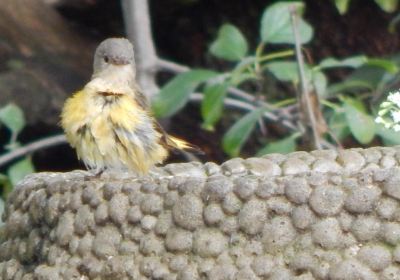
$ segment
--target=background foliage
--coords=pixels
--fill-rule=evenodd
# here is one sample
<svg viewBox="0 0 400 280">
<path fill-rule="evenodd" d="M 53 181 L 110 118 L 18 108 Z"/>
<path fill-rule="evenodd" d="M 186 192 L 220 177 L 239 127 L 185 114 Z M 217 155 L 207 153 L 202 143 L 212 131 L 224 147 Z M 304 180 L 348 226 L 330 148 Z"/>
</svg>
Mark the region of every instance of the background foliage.
<svg viewBox="0 0 400 280">
<path fill-rule="evenodd" d="M 257 127 L 257 123 L 262 120 L 265 112 L 297 104 L 296 91 L 299 85 L 298 63 L 294 55 L 293 46 L 295 42 L 289 7 L 295 5 L 299 14 L 303 14 L 305 6 L 302 2 L 279 2 L 265 8 L 260 21 L 259 36 L 260 40 L 255 50 L 251 51 L 245 35 L 235 26 L 228 23 L 221 26 L 214 41 L 210 44 L 209 52 L 218 59 L 229 61 L 231 68 L 221 72 L 200 69 L 192 70 L 176 76 L 163 87 L 152 106 L 157 117 L 168 117 L 180 110 L 189 100 L 189 96 L 198 89 L 204 96 L 201 105 L 201 113 L 203 120 L 203 128 L 213 130 L 217 122 L 225 116 L 234 116 L 231 127 L 226 130 L 222 142 L 222 146 L 225 152 L 232 157 L 239 156 L 242 148 Z M 304 65 L 307 82 L 316 92 L 321 102 L 324 119 L 327 120 L 329 133 L 322 135 L 328 141 L 335 145 L 351 136 L 360 144 L 369 144 L 377 137 L 387 144 L 400 144 L 400 134 L 386 129 L 374 123 L 374 116 L 377 106 L 372 101 L 377 92 L 386 92 L 388 85 L 397 79 L 398 67 L 395 60 L 358 55 L 340 59 L 326 57 L 317 64 L 308 63 Z M 257 155 L 274 152 L 288 153 L 297 149 L 296 140 L 303 135 L 299 130 L 287 131 L 277 140 L 264 135 L 259 138 Z M 224 103 L 229 94 L 228 87 L 244 87 L 253 96 L 254 100 L 242 100 L 256 106 L 247 113 L 237 114 Z M 313 38 L 314 32 L 313 27 L 302 18 L 299 19 L 298 28 L 302 44 L 308 44 Z M 272 82 L 287 85 L 276 95 L 260 88 L 256 86 L 267 81 Z M 338 82 L 330 82 L 328 75 L 331 69 L 350 69 L 349 74 Z M 269 106 L 259 102 L 260 99 L 269 100 Z M 266 123 L 271 122 L 266 118 Z"/>
</svg>

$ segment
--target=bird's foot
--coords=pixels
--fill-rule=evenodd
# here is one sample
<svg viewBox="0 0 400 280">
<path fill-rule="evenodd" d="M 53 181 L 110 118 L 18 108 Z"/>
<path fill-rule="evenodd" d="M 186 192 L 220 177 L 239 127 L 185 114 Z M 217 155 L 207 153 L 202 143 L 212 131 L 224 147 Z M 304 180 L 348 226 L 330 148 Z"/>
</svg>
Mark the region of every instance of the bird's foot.
<svg viewBox="0 0 400 280">
<path fill-rule="evenodd" d="M 95 169 L 93 170 L 89 170 L 88 172 L 92 174 L 84 176 L 84 181 L 89 181 L 93 179 L 99 179 L 103 173 L 104 171 L 104 169 L 99 169 L 101 170 Z"/>
</svg>

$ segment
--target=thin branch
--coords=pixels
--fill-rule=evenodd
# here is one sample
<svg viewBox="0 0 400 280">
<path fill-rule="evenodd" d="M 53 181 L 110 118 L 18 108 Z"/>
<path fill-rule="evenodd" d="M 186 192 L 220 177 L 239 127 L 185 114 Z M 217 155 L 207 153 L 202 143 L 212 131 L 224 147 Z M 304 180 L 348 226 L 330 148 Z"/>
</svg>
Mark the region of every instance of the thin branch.
<svg viewBox="0 0 400 280">
<path fill-rule="evenodd" d="M 164 70 L 176 73 L 181 73 L 186 72 L 190 70 L 190 68 L 186 66 L 173 62 L 163 59 L 159 58 L 158 57 L 156 66 L 157 64 L 158 69 L 163 70 Z"/>
<path fill-rule="evenodd" d="M 247 111 L 252 111 L 258 108 L 254 105 L 235 99 L 229 98 L 225 98 L 223 103 L 227 106 Z M 192 101 L 199 102 L 203 100 L 204 96 L 203 94 L 199 93 L 192 93 L 190 97 L 191 102 Z M 271 112 L 265 112 L 263 115 L 264 117 L 273 121 L 279 121 L 280 118 L 275 114 Z M 298 130 L 298 129 L 291 121 L 287 120 L 283 120 L 281 125 L 283 125 L 289 129 L 294 130 Z"/>
<path fill-rule="evenodd" d="M 238 100 L 230 98 L 225 98 L 224 100 L 224 104 L 228 106 L 237 108 L 243 110 L 248 111 L 252 111 L 256 109 L 256 107 L 254 105 Z M 204 95 L 200 93 L 192 93 L 189 100 L 198 102 L 203 100 L 204 99 Z M 273 120 L 277 120 L 278 119 L 277 116 L 273 115 L 274 114 L 267 113 L 269 118 Z"/>
<path fill-rule="evenodd" d="M 308 82 L 305 75 L 304 66 L 304 62 L 303 55 L 301 49 L 301 40 L 298 28 L 299 22 L 297 12 L 295 5 L 292 5 L 290 8 L 292 27 L 294 35 L 295 41 L 295 49 L 300 79 L 301 89 L 299 101 L 299 104 L 301 104 L 301 99 L 304 97 L 306 105 L 307 113 L 311 124 L 311 128 L 314 140 L 315 146 L 318 150 L 322 148 L 320 139 L 318 133 L 316 121 L 315 114 L 311 105 L 311 102 L 309 94 Z"/>
<path fill-rule="evenodd" d="M 123 14 L 127 36 L 134 45 L 135 49 L 135 58 L 137 65 L 137 80 L 140 86 L 143 90 L 145 94 L 149 99 L 159 92 L 159 87 L 157 86 L 155 77 L 157 65 L 157 56 L 152 36 L 148 0 L 122 0 Z"/>
<path fill-rule="evenodd" d="M 229 87 L 228 90 L 229 93 L 234 96 L 242 99 L 252 103 L 257 102 L 261 104 L 263 106 L 271 110 L 275 110 L 276 108 L 272 105 L 266 102 L 260 101 L 256 101 L 255 97 L 252 95 L 238 88 L 233 87 Z M 172 62 L 162 59 L 159 58 L 157 61 L 157 67 L 161 70 L 168 71 L 176 73 L 181 73 L 186 72 L 190 70 L 190 67 Z"/>
<path fill-rule="evenodd" d="M 126 28 L 128 36 L 135 44 L 138 68 L 138 80 L 142 88 L 151 96 L 159 91 L 155 81 L 155 72 L 164 70 L 176 73 L 181 73 L 189 71 L 190 67 L 159 58 L 156 53 L 151 33 L 150 18 L 148 6 L 148 0 L 122 0 L 123 10 Z M 277 111 L 276 107 L 263 101 L 259 101 L 255 100 L 254 96 L 240 89 L 233 87 L 229 87 L 228 92 L 233 96 L 246 101 L 248 103 L 233 99 L 226 99 L 227 105 L 232 105 L 238 108 L 245 108 L 248 110 L 254 110 L 258 104 L 272 111 Z M 264 116 L 269 119 L 275 121 L 280 120 L 274 113 L 266 112 Z M 296 126 L 288 120 L 284 120 L 283 125 L 291 129 L 296 130 Z M 196 99 L 196 97 L 191 98 Z"/>
<path fill-rule="evenodd" d="M 233 93 L 234 97 L 238 97 L 251 102 L 245 102 L 238 100 L 229 98 L 225 98 L 224 103 L 225 105 L 242 109 L 249 111 L 251 111 L 257 108 L 257 107 L 251 104 L 255 101 L 253 96 L 239 89 L 232 87 L 228 88 L 228 92 Z M 190 69 L 189 67 L 172 62 L 162 59 L 158 59 L 157 62 L 158 69 L 170 71 L 176 73 L 181 73 L 189 71 Z M 272 105 L 265 102 L 259 102 L 260 105 L 272 111 L 282 111 L 284 115 L 288 116 L 289 115 L 288 111 L 284 108 L 278 109 Z M 270 112 L 266 112 L 263 116 L 273 121 L 279 121 L 280 118 L 275 114 Z M 288 120 L 283 120 L 282 124 L 286 127 L 293 130 L 298 130 L 294 124 Z M 203 99 L 203 94 L 198 93 L 194 93 L 190 97 L 192 101 L 199 101 Z"/>
<path fill-rule="evenodd" d="M 66 143 L 66 139 L 64 135 L 56 135 L 39 140 L 23 146 L 4 154 L 0 156 L 0 167 L 18 158 L 32 153 L 38 150 L 47 148 L 53 146 Z"/>
<path fill-rule="evenodd" d="M 186 72 L 190 70 L 190 67 L 176 63 L 172 62 L 162 59 L 159 58 L 157 61 L 157 65 L 159 69 L 176 73 L 181 73 Z M 251 95 L 239 89 L 232 87 L 231 86 L 228 90 L 231 94 L 235 96 L 251 102 L 255 102 L 255 98 Z"/>
<path fill-rule="evenodd" d="M 242 90 L 234 87 L 229 87 L 228 90 L 233 96 L 246 100 L 250 102 L 254 102 L 255 101 L 255 97 L 253 95 L 249 94 Z M 270 105 L 264 102 L 265 104 L 265 105 L 269 106 Z"/>
</svg>

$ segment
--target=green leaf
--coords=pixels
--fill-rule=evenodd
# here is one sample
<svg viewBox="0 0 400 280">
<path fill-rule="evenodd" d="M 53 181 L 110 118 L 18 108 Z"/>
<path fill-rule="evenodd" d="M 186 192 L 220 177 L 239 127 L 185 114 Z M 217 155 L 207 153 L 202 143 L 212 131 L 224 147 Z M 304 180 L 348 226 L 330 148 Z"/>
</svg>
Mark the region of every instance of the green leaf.
<svg viewBox="0 0 400 280">
<path fill-rule="evenodd" d="M 346 81 L 353 82 L 357 81 L 358 82 L 364 83 L 372 90 L 376 89 L 379 85 L 381 83 L 382 79 L 386 72 L 383 68 L 367 65 L 363 65 L 363 66 L 357 69 L 353 72 L 351 74 L 347 79 L 346 77 Z"/>
<path fill-rule="evenodd" d="M 395 131 L 392 129 L 388 129 L 384 127 L 384 126 L 380 124 L 376 124 L 376 133 L 381 137 L 383 141 L 385 146 L 389 146 L 400 145 L 400 133 L 399 131 Z"/>
<path fill-rule="evenodd" d="M 367 65 L 363 65 L 357 69 L 347 78 L 342 82 L 331 85 L 328 88 L 328 92 L 330 96 L 336 93 L 342 93 L 347 92 L 356 93 L 367 90 L 372 91 L 379 87 L 382 81 L 387 73 L 383 68 L 374 66 Z"/>
<path fill-rule="evenodd" d="M 322 70 L 323 69 L 338 67 L 346 67 L 357 68 L 364 64 L 368 62 L 368 58 L 366 56 L 360 55 L 362 56 L 357 56 L 351 57 L 341 60 L 339 60 L 335 58 L 327 58 L 320 62 L 319 66 Z"/>
<path fill-rule="evenodd" d="M 335 0 L 335 4 L 337 9 L 341 15 L 344 15 L 348 10 L 348 8 L 350 0 Z"/>
<path fill-rule="evenodd" d="M 371 142 L 374 137 L 375 133 L 375 123 L 373 118 L 369 115 L 365 113 L 365 110 L 360 110 L 359 106 L 355 106 L 356 103 L 352 100 L 347 97 L 343 106 L 345 111 L 347 121 L 349 125 L 350 130 L 352 134 L 360 143 L 365 144 Z"/>
<path fill-rule="evenodd" d="M 12 185 L 15 187 L 17 183 L 25 177 L 25 176 L 34 172 L 34 168 L 31 159 L 28 157 L 19 161 L 11 166 L 8 170 L 8 176 Z"/>
<path fill-rule="evenodd" d="M 312 81 L 315 89 L 317 93 L 320 97 L 325 97 L 327 89 L 328 81 L 324 73 L 320 71 L 316 71 L 315 73 L 314 71 L 312 77 L 313 75 Z"/>
<path fill-rule="evenodd" d="M 346 116 L 344 113 L 338 112 L 334 112 L 330 118 L 329 121 L 329 127 L 331 132 L 338 140 L 342 140 L 348 136 L 351 132 L 350 133 L 349 125 L 347 121 Z"/>
<path fill-rule="evenodd" d="M 298 71 L 297 62 L 281 61 L 279 62 L 273 62 L 266 64 L 266 67 L 278 80 L 283 81 L 298 82 Z"/>
<path fill-rule="evenodd" d="M 257 152 L 257 156 L 261 156 L 272 153 L 278 153 L 285 154 L 296 151 L 296 138 L 299 138 L 292 135 L 290 136 L 282 139 L 278 141 L 271 142 L 268 144 L 263 148 Z"/>
<path fill-rule="evenodd" d="M 4 124 L 7 128 L 11 130 L 12 133 L 16 135 L 17 134 L 22 130 L 25 125 L 25 120 L 23 112 L 17 105 L 11 103 L 0 109 L 0 122 Z"/>
<path fill-rule="evenodd" d="M 3 197 L 7 197 L 7 195 L 11 192 L 13 188 L 11 183 L 8 177 L 4 174 L 0 173 L 0 185 L 3 195 Z"/>
<path fill-rule="evenodd" d="M 231 61 L 236 61 L 241 59 L 247 54 L 248 50 L 248 44 L 245 38 L 238 28 L 233 25 L 229 24 L 224 24 L 219 30 L 217 39 L 211 44 L 210 48 L 210 52 L 216 57 Z"/>
<path fill-rule="evenodd" d="M 381 68 L 390 73 L 393 74 L 398 72 L 398 67 L 395 62 L 387 59 L 368 58 L 368 57 L 361 55 L 347 58 L 342 60 L 340 60 L 333 58 L 329 58 L 325 59 L 319 64 L 319 68 L 324 69 L 332 68 L 337 67 L 345 67 L 358 68 L 364 64 Z"/>
<path fill-rule="evenodd" d="M 296 8 L 298 14 L 301 15 L 304 9 L 304 4 L 301 2 L 278 2 L 266 8 L 262 16 L 261 23 L 261 37 L 263 42 L 268 43 L 283 43 L 294 44 L 295 42 L 291 21 L 290 7 L 293 6 Z M 301 39 L 301 43 L 304 44 L 308 42 L 312 39 L 313 35 L 313 30 L 311 26 L 301 18 L 299 18 L 298 25 L 299 34 Z"/>
<path fill-rule="evenodd" d="M 243 80 L 242 76 L 245 75 L 252 75 L 256 78 L 255 74 L 249 72 L 248 70 L 250 66 L 254 64 L 256 60 L 256 57 L 252 56 L 251 56 L 243 58 L 239 63 L 237 63 L 235 67 L 231 73 L 231 84 L 235 86 L 239 85 L 242 80 Z"/>
<path fill-rule="evenodd" d="M 234 124 L 226 133 L 223 138 L 223 148 L 226 153 L 232 157 L 236 156 L 240 153 L 241 148 L 248 138 L 249 137 L 257 122 L 265 111 L 265 108 L 259 108 L 247 114 Z"/>
<path fill-rule="evenodd" d="M 396 74 L 399 70 L 398 67 L 395 63 L 390 60 L 384 59 L 380 59 L 375 58 L 371 59 L 368 59 L 367 63 L 370 67 L 371 66 L 379 67 L 392 74 Z"/>
<path fill-rule="evenodd" d="M 283 81 L 287 81 L 295 83 L 299 83 L 298 68 L 297 63 L 292 61 L 276 61 L 278 62 L 273 62 L 265 64 L 265 68 L 271 72 L 278 80 Z M 307 80 L 310 80 L 312 74 L 310 69 L 306 64 L 305 67 L 305 73 Z"/>
<path fill-rule="evenodd" d="M 182 108 L 187 102 L 191 93 L 199 86 L 199 84 L 217 76 L 219 74 L 213 71 L 207 70 L 192 70 L 187 72 L 180 74 L 175 77 L 170 81 L 162 88 L 160 92 L 154 99 L 152 103 L 152 109 L 156 117 L 168 117 L 174 114 Z"/>
<path fill-rule="evenodd" d="M 365 114 L 367 114 L 367 111 L 365 106 L 362 100 L 356 99 L 355 98 L 341 97 L 341 100 L 347 104 L 348 104 L 354 107 L 359 111 Z"/>
<path fill-rule="evenodd" d="M 225 98 L 228 86 L 228 83 L 218 83 L 207 86 L 204 92 L 204 98 L 201 105 L 201 111 L 204 122 L 203 123 L 203 127 L 207 130 L 213 130 L 215 124 L 220 118 L 222 114 L 224 98 Z"/>
<path fill-rule="evenodd" d="M 367 81 L 359 80 L 347 80 L 342 82 L 341 82 L 330 85 L 327 90 L 327 95 L 333 95 L 339 93 L 349 92 L 353 92 L 355 93 L 365 89 L 369 90 L 373 90 L 373 86 L 369 83 Z"/>
<path fill-rule="evenodd" d="M 398 0 L 375 0 L 375 1 L 380 7 L 383 11 L 390 13 L 396 11 L 398 3 Z"/>
<path fill-rule="evenodd" d="M 231 82 L 232 86 L 234 86 L 236 87 L 243 83 L 247 81 L 257 81 L 259 78 L 256 74 L 252 73 L 241 73 L 241 74 L 234 77 L 235 79 L 234 81 L 232 76 Z"/>
</svg>

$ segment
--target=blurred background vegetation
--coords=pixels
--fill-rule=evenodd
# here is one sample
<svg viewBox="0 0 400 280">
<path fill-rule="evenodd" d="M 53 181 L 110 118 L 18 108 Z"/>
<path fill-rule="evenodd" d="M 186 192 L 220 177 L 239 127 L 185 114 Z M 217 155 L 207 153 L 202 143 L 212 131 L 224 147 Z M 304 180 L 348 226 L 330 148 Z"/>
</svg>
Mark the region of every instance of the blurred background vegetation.
<svg viewBox="0 0 400 280">
<path fill-rule="evenodd" d="M 206 155 L 199 160 L 220 162 L 236 156 L 248 157 L 276 152 L 285 153 L 297 150 L 326 149 L 400 144 L 400 133 L 382 128 L 373 121 L 379 104 L 388 92 L 399 88 L 399 29 L 397 24 L 400 19 L 398 0 L 349 0 L 303 1 L 179 0 L 149 1 L 149 11 L 138 9 L 138 0 L 108 1 L 104 0 L 0 0 L 0 181 L 3 198 L 24 175 L 36 171 L 66 171 L 83 167 L 77 160 L 74 151 L 65 143 L 58 125 L 60 110 L 65 99 L 73 92 L 79 89 L 90 79 L 93 51 L 98 43 L 108 37 L 128 36 L 135 45 L 140 77 L 143 89 L 152 99 L 153 111 L 169 133 L 185 139 L 202 148 Z M 146 33 L 146 20 L 151 23 L 152 38 Z M 183 161 L 186 157 L 174 155 L 170 161 Z"/>
</svg>

